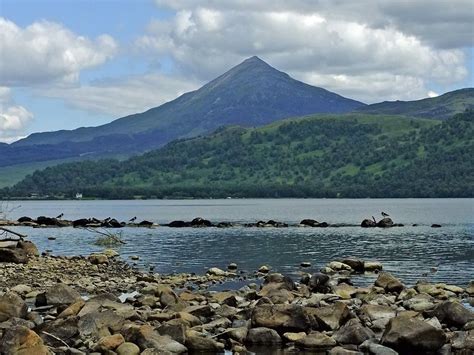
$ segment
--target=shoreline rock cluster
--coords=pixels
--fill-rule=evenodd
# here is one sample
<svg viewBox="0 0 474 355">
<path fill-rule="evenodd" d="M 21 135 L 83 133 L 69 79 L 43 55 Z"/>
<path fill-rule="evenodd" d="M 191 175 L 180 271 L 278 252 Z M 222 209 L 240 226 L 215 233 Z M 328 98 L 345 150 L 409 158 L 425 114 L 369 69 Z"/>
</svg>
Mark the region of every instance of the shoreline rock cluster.
<svg viewBox="0 0 474 355">
<path fill-rule="evenodd" d="M 322 222 L 312 219 L 303 219 L 300 223 L 294 224 L 273 220 L 263 221 L 262 220 L 252 223 L 242 223 L 222 221 L 220 222 L 215 222 L 199 217 L 197 217 L 190 221 L 177 220 L 164 224 L 159 224 L 146 220 L 138 222 L 128 222 L 120 221 L 114 218 L 107 218 L 103 220 L 95 218 L 83 218 L 75 220 L 70 220 L 41 216 L 34 219 L 30 217 L 24 216 L 15 221 L 9 220 L 0 220 L 0 226 L 24 226 L 36 228 L 59 228 L 63 227 L 86 228 L 112 228 L 135 227 L 149 228 L 162 226 L 173 228 L 207 228 L 211 227 L 222 228 L 238 227 L 275 228 L 302 227 L 324 228 L 329 227 L 339 227 L 358 226 L 349 224 L 330 224 L 326 222 Z M 365 219 L 361 222 L 360 227 L 367 228 L 375 227 L 382 228 L 403 227 L 405 224 L 398 223 L 394 223 L 391 218 L 386 217 L 377 222 L 375 219 Z M 431 227 L 436 228 L 442 227 L 438 224 L 432 224 Z M 412 226 L 418 226 L 417 223 Z"/>
<path fill-rule="evenodd" d="M 142 273 L 131 268 L 110 251 L 86 257 L 32 257 L 27 264 L 2 263 L 0 270 L 0 354 L 80 354 L 137 355 L 198 353 L 219 354 L 226 350 L 243 355 L 264 347 L 266 353 L 308 353 L 349 355 L 354 354 L 472 354 L 474 350 L 474 314 L 463 302 L 473 302 L 474 282 L 464 288 L 452 285 L 421 282 L 409 288 L 393 275 L 384 271 L 380 263 L 348 258 L 327 264 L 318 274 L 305 274 L 297 281 L 262 267 L 255 275 L 260 279 L 237 289 L 214 291 L 210 286 L 239 277 L 238 266 L 232 263 L 227 271 L 212 267 L 205 275 L 184 274 L 166 275 Z M 357 287 L 350 281 L 353 274 L 366 272 L 377 273 L 377 280 L 370 287 Z"/>
</svg>

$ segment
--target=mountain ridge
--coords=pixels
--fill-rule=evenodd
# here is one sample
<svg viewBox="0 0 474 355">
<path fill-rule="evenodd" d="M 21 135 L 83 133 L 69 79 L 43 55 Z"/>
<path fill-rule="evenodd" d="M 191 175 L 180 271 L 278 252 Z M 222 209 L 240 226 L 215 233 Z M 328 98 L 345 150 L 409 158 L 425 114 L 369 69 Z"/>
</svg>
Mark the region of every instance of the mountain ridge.
<svg viewBox="0 0 474 355">
<path fill-rule="evenodd" d="M 173 139 L 209 133 L 222 125 L 237 124 L 246 126 L 261 125 L 283 118 L 315 113 L 342 113 L 350 111 L 365 104 L 358 101 L 346 98 L 319 87 L 309 85 L 292 78 L 287 74 L 272 67 L 254 55 L 198 89 L 184 94 L 173 100 L 143 112 L 126 116 L 96 127 L 83 127 L 73 130 L 62 130 L 54 132 L 37 133 L 14 143 L 13 146 L 19 146 L 45 144 L 55 144 L 69 141 L 74 142 L 87 141 L 97 137 L 113 134 L 134 134 L 154 131 L 161 131 L 165 136 L 167 131 L 173 132 L 169 138 L 162 139 L 165 143 Z M 186 123 L 194 127 L 185 126 Z"/>
</svg>

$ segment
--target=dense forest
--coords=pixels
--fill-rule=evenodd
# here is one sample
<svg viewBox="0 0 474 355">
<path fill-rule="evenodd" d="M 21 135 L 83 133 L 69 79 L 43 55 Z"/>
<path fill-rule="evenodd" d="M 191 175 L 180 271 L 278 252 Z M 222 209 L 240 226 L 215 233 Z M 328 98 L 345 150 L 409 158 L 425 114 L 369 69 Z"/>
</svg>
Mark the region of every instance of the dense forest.
<svg viewBox="0 0 474 355">
<path fill-rule="evenodd" d="M 444 121 L 417 119 L 407 117 L 358 114 L 336 115 L 316 115 L 281 121 L 264 127 L 249 129 L 238 127 L 221 128 L 209 136 L 175 141 L 158 150 L 123 161 L 109 160 L 76 162 L 63 164 L 36 172 L 11 188 L 0 190 L 0 198 L 29 197 L 32 193 L 43 196 L 71 198 L 76 192 L 82 192 L 85 197 L 110 198 L 122 198 L 252 197 L 474 197 L 474 138 L 473 123 L 474 111 L 470 110 Z"/>
</svg>

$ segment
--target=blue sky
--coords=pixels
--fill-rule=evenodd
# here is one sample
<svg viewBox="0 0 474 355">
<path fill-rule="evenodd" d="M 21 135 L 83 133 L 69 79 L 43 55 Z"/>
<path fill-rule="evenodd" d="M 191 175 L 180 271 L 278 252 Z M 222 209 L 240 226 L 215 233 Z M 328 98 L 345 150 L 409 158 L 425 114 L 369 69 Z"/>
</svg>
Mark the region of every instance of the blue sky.
<svg viewBox="0 0 474 355">
<path fill-rule="evenodd" d="M 128 114 L 140 112 L 168 101 L 187 91 L 195 89 L 246 58 L 255 55 L 298 79 L 368 103 L 386 100 L 411 100 L 435 95 L 458 88 L 473 86 L 473 70 L 474 6 L 471 1 L 418 0 L 414 1 L 362 0 L 355 2 L 337 2 L 325 0 L 261 1 L 235 0 L 222 1 L 174 0 L 68 0 L 0 0 L 0 141 L 9 142 L 34 132 L 99 125 Z"/>
</svg>

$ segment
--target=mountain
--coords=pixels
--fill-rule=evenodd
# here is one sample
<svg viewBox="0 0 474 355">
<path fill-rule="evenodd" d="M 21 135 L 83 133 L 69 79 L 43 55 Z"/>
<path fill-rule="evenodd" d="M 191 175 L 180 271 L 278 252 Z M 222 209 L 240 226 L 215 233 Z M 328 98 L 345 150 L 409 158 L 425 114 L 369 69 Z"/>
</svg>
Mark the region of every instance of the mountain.
<svg viewBox="0 0 474 355">
<path fill-rule="evenodd" d="M 474 197 L 474 167 L 471 160 L 474 155 L 474 111 L 467 111 L 444 121 L 425 119 L 416 119 L 399 116 L 357 114 L 335 115 L 315 115 L 276 122 L 260 128 L 227 127 L 218 130 L 209 136 L 171 142 L 160 149 L 123 161 L 109 160 L 68 163 L 36 172 L 13 187 L 0 192 L 5 197 L 25 197 L 32 193 L 43 195 L 70 197 L 78 191 L 89 197 L 114 198 L 153 197 L 398 197 Z"/>
<path fill-rule="evenodd" d="M 207 134 L 224 125 L 259 126 L 284 118 L 314 113 L 341 113 L 350 111 L 365 105 L 360 102 L 346 98 L 321 88 L 315 87 L 293 79 L 287 74 L 277 70 L 257 57 L 251 57 L 222 75 L 195 91 L 187 93 L 170 102 L 142 113 L 124 117 L 102 126 L 33 134 L 28 137 L 13 144 L 14 147 L 44 144 L 56 144 L 64 142 L 82 142 L 113 135 L 151 134 L 157 147 L 174 139 Z"/>
<path fill-rule="evenodd" d="M 445 120 L 457 113 L 461 113 L 468 109 L 474 109 L 474 88 L 466 88 L 446 93 L 437 97 L 424 99 L 415 101 L 402 101 L 384 102 L 361 107 L 355 110 L 364 113 L 379 114 L 402 115 L 407 116 Z"/>
</svg>

